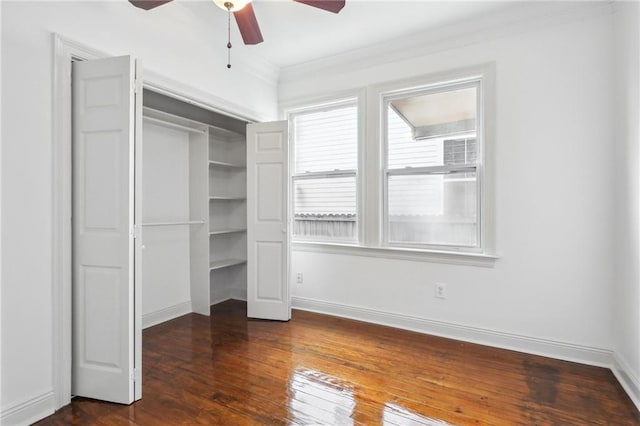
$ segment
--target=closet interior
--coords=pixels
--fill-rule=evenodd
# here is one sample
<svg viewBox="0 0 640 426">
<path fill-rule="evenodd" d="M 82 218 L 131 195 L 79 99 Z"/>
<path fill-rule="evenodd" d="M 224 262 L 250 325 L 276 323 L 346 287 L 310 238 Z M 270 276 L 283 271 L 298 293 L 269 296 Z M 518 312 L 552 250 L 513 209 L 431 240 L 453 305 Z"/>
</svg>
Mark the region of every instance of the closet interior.
<svg viewBox="0 0 640 426">
<path fill-rule="evenodd" d="M 245 298 L 247 281 L 246 198 L 246 122 L 145 88 L 143 95 L 142 228 L 142 284 L 143 326 L 146 327 L 189 311 L 209 315 L 210 305 L 232 297 Z"/>
</svg>

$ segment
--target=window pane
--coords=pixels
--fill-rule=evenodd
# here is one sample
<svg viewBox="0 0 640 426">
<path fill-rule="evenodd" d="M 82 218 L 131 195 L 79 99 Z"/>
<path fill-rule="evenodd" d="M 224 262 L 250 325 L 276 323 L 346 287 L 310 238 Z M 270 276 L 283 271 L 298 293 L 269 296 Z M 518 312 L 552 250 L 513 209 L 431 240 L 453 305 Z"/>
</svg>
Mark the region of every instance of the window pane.
<svg viewBox="0 0 640 426">
<path fill-rule="evenodd" d="M 388 113 L 388 166 L 390 169 L 397 168 L 434 166 L 443 165 L 443 147 L 441 139 L 414 140 L 411 128 L 398 114 L 394 109 L 389 108 Z"/>
<path fill-rule="evenodd" d="M 294 235 L 301 237 L 317 237 L 324 239 L 355 240 L 357 236 L 356 215 L 356 176 L 344 177 L 309 179 L 294 179 Z"/>
<path fill-rule="evenodd" d="M 475 138 L 463 138 L 461 139 L 454 139 L 444 140 L 443 145 L 443 163 L 446 165 L 472 165 L 476 163 L 477 155 L 477 143 Z"/>
<path fill-rule="evenodd" d="M 389 242 L 399 243 L 462 246 L 477 246 L 477 197 L 476 172 L 469 173 L 454 173 L 446 175 L 392 175 L 388 177 L 388 210 L 387 225 Z"/>
<path fill-rule="evenodd" d="M 295 174 L 301 174 L 307 172 L 318 172 L 340 170 L 357 170 L 357 142 L 358 136 L 357 105 L 340 106 L 329 110 L 317 111 L 297 114 L 293 118 L 293 125 L 295 149 Z"/>
<path fill-rule="evenodd" d="M 351 103 L 326 106 L 313 110 L 297 113 L 291 116 L 294 150 L 293 185 L 294 197 L 294 237 L 323 240 L 357 240 L 357 202 L 356 173 L 358 166 L 358 112 L 357 103 L 354 99 Z M 348 172 L 335 177 L 326 173 L 336 171 Z"/>
<path fill-rule="evenodd" d="M 476 159 L 475 154 L 465 154 L 468 149 L 475 153 L 475 142 L 477 109 L 476 104 L 476 87 L 471 87 L 422 95 L 410 96 L 389 102 L 387 109 L 387 132 L 388 168 L 420 167 L 437 166 L 448 164 L 475 164 Z M 451 160 L 446 154 L 453 155 L 454 151 L 458 156 Z M 474 142 L 468 146 L 465 142 L 468 139 Z"/>
</svg>

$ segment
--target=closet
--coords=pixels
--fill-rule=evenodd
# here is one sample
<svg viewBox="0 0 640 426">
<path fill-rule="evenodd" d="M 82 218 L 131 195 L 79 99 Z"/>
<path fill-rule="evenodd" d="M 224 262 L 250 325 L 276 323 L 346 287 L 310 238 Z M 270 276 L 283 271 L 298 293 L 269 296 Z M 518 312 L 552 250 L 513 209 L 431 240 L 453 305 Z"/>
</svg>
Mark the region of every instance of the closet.
<svg viewBox="0 0 640 426">
<path fill-rule="evenodd" d="M 247 281 L 246 196 L 246 122 L 146 89 L 143 95 L 142 210 L 141 237 L 142 251 L 142 297 L 143 327 L 147 327 L 191 311 L 208 316 L 210 305 L 232 297 L 245 298 Z"/>
<path fill-rule="evenodd" d="M 141 65 L 131 55 L 72 62 L 69 102 L 72 106 L 71 131 L 68 145 L 70 156 L 68 199 L 62 216 L 70 218 L 71 227 L 64 231 L 70 242 L 69 310 L 62 323 L 68 318 L 72 353 L 61 352 L 61 359 L 71 359 L 70 391 L 75 395 L 127 404 L 142 398 L 142 329 L 191 312 L 209 315 L 211 304 L 231 298 L 247 299 L 247 315 L 253 318 L 290 320 L 289 275 L 289 219 L 287 122 L 251 124 L 141 80 Z"/>
</svg>

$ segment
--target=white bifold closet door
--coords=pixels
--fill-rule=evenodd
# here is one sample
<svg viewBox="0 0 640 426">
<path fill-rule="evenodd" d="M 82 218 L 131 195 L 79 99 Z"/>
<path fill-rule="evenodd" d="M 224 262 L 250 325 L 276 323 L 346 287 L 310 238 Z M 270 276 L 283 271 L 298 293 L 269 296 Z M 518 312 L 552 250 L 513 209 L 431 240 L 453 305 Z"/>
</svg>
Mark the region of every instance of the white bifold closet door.
<svg viewBox="0 0 640 426">
<path fill-rule="evenodd" d="M 269 123 L 251 124 L 247 126 L 247 285 L 247 300 L 248 316 L 253 318 L 288 321 L 291 317 L 289 278 L 289 189 L 288 128 L 287 120 Z"/>
<path fill-rule="evenodd" d="M 129 404 L 141 397 L 141 321 L 140 286 L 136 284 L 135 254 L 139 251 L 134 242 L 134 217 L 137 202 L 136 192 L 141 174 L 136 165 L 136 158 L 141 158 L 142 140 L 140 136 L 141 89 L 136 96 L 136 63 L 130 56 L 75 62 L 72 70 L 73 104 L 73 316 L 72 391 L 74 395 L 120 403 Z"/>
</svg>

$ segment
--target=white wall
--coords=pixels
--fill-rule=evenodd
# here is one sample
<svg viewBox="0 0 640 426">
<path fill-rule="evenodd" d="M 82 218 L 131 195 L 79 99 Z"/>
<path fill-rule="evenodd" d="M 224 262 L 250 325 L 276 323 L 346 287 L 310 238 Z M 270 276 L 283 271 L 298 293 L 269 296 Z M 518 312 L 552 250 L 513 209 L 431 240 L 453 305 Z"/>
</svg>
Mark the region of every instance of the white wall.
<svg viewBox="0 0 640 426">
<path fill-rule="evenodd" d="M 18 415 L 22 412 L 41 414 L 52 408 L 52 208 L 52 97 L 53 71 L 52 32 L 110 54 L 131 54 L 143 59 L 146 69 L 202 90 L 262 119 L 273 118 L 276 114 L 276 80 L 263 79 L 239 64 L 253 63 L 250 57 L 242 58 L 242 49 L 235 49 L 236 66 L 229 72 L 226 68 L 225 45 L 215 46 L 209 41 L 217 36 L 206 32 L 220 26 L 210 25 L 199 27 L 193 24 L 190 8 L 178 1 L 164 7 L 176 7 L 174 15 L 159 10 L 144 13 L 125 2 L 19 2 L 2 1 L 2 132 L 1 192 L 2 196 L 2 326 L 2 421 L 7 422 L 7 414 Z"/>
<path fill-rule="evenodd" d="M 616 3 L 615 25 L 616 83 L 615 92 L 616 98 L 615 109 L 616 149 L 616 183 L 615 187 L 616 201 L 615 233 L 616 237 L 615 256 L 616 283 L 614 303 L 614 346 L 622 380 L 628 386 L 630 393 L 635 395 L 636 404 L 640 405 L 640 221 L 640 133 L 639 129 L 640 117 L 640 30 L 640 5 L 636 2 Z"/>
<path fill-rule="evenodd" d="M 614 206 L 613 97 L 613 27 L 609 8 L 596 8 L 563 22 L 519 25 L 501 36 L 466 38 L 456 45 L 417 46 L 415 57 L 402 52 L 402 42 L 394 42 L 396 60 L 362 61 L 366 66 L 340 58 L 282 70 L 279 92 L 282 103 L 375 84 L 495 61 L 496 73 L 497 139 L 495 145 L 496 246 L 499 260 L 490 268 L 299 251 L 292 252 L 292 273 L 304 272 L 304 285 L 293 284 L 294 305 L 396 323 L 412 324 L 413 328 L 461 337 L 453 330 L 466 330 L 470 339 L 592 362 L 606 362 L 606 352 L 612 348 L 612 288 L 614 280 L 613 223 L 617 218 Z M 448 283 L 448 299 L 434 299 L 435 282 Z"/>
<path fill-rule="evenodd" d="M 145 122 L 143 128 L 144 147 L 143 154 L 143 223 L 190 220 L 189 205 L 189 134 L 185 131 L 172 129 L 151 123 Z M 190 302 L 190 230 L 188 226 L 152 226 L 143 228 L 143 242 L 145 247 L 142 252 L 142 300 L 143 324 L 145 316 Z"/>
</svg>

